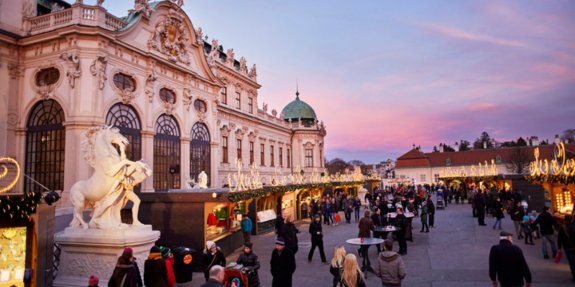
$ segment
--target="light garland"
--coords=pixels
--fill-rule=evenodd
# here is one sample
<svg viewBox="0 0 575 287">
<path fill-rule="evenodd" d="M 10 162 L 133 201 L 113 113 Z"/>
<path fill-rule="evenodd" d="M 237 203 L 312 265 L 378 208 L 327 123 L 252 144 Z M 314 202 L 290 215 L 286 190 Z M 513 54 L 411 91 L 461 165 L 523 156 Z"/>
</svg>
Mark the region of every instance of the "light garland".
<svg viewBox="0 0 575 287">
<path fill-rule="evenodd" d="M 530 174 L 527 178 L 528 181 L 535 183 L 542 183 L 546 182 L 553 183 L 558 183 L 566 185 L 575 183 L 575 159 L 567 159 L 566 156 L 565 146 L 563 142 L 555 145 L 555 151 L 554 158 L 550 163 L 548 159 L 540 159 L 539 147 L 534 150 L 534 154 L 535 160 L 530 163 Z"/>
<path fill-rule="evenodd" d="M 3 193 L 8 191 L 12 189 L 17 183 L 20 177 L 20 167 L 18 163 L 15 159 L 8 157 L 0 157 L 0 167 L 2 170 L 0 173 L 0 180 L 1 180 L 8 175 L 8 169 L 7 165 L 10 164 L 14 166 L 16 170 L 16 174 L 15 178 L 6 185 L 7 186 L 1 187 L 0 185 L 0 193 Z"/>
</svg>

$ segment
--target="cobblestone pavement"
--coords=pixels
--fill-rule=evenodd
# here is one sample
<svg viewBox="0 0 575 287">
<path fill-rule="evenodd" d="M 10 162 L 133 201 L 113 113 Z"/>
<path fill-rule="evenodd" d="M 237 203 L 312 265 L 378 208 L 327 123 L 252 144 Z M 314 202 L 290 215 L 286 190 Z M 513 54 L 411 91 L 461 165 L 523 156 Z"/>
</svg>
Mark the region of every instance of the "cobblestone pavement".
<svg viewBox="0 0 575 287">
<path fill-rule="evenodd" d="M 472 218 L 471 207 L 467 204 L 449 204 L 447 208 L 436 212 L 435 227 L 430 229 L 430 233 L 419 233 L 421 225 L 419 217 L 413 218 L 413 242 L 408 242 L 408 254 L 404 258 L 407 270 L 407 276 L 402 286 L 465 287 L 478 287 L 491 286 L 488 274 L 488 256 L 490 247 L 499 242 L 499 230 L 492 230 L 494 218 L 486 217 L 487 226 L 478 226 L 476 218 Z M 329 264 L 321 262 L 317 249 L 312 262 L 307 262 L 307 255 L 311 246 L 308 223 L 304 221 L 299 224 L 299 250 L 296 255 L 297 269 L 294 275 L 293 286 L 331 286 L 332 277 L 329 271 Z M 573 286 L 565 255 L 559 264 L 543 259 L 541 251 L 540 240 L 535 240 L 535 246 L 525 245 L 522 240 L 513 241 L 523 250 L 533 276 L 533 286 Z M 337 226 L 324 226 L 324 241 L 326 256 L 330 260 L 335 246 L 343 244 L 348 252 L 354 252 L 357 256 L 357 247 L 345 243 L 346 239 L 357 237 L 357 225 L 352 219 L 352 224 L 341 224 Z M 269 233 L 258 236 L 253 236 L 254 252 L 259 256 L 261 267 L 259 275 L 263 287 L 271 286 L 271 275 L 269 269 L 269 263 L 274 246 L 275 234 Z M 382 286 L 378 278 L 369 272 L 366 286 Z M 373 245 L 368 251 L 373 266 L 377 266 L 377 252 Z M 503 221 L 503 229 L 512 232 L 513 225 L 508 215 Z M 199 286 L 204 282 L 202 274 L 198 273 L 194 275 L 193 286 Z M 236 260 L 241 249 L 239 249 L 228 256 L 228 263 Z M 394 251 L 399 247 L 394 243 Z"/>
</svg>

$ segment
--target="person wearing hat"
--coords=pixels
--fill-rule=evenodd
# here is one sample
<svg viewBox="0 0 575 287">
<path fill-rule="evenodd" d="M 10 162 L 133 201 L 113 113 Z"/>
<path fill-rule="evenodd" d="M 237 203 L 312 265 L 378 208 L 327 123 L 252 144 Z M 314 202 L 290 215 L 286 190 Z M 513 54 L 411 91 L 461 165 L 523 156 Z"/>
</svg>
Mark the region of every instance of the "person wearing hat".
<svg viewBox="0 0 575 287">
<path fill-rule="evenodd" d="M 275 248 L 272 253 L 270 264 L 272 277 L 272 287 L 292 287 L 292 276 L 296 269 L 295 255 L 291 249 L 285 247 L 285 240 L 281 237 L 277 237 L 275 244 Z"/>
<path fill-rule="evenodd" d="M 89 278 L 88 287 L 98 287 L 99 285 L 99 278 L 97 276 L 93 275 L 92 274 Z"/>
<path fill-rule="evenodd" d="M 109 280 L 108 285 L 110 287 L 142 287 L 143 283 L 141 278 L 139 269 L 137 265 L 135 257 L 133 255 L 133 250 L 129 247 L 125 247 L 120 257 L 118 258 L 117 263 Z"/>
<path fill-rule="evenodd" d="M 489 255 L 489 275 L 494 287 L 498 286 L 497 280 L 501 286 L 523 286 L 525 282 L 527 287 L 531 286 L 531 273 L 521 249 L 515 245 L 512 244 L 512 234 L 505 231 L 501 231 L 499 244 L 492 246 Z"/>
<path fill-rule="evenodd" d="M 206 247 L 203 254 L 202 265 L 204 269 L 204 277 L 207 282 L 209 278 L 209 272 L 212 267 L 216 265 L 222 266 L 226 266 L 226 259 L 223 253 L 217 246 L 214 241 L 206 241 Z"/>
<path fill-rule="evenodd" d="M 236 263 L 243 265 L 245 270 L 247 270 L 248 276 L 248 287 L 260 287 L 258 271 L 260 267 L 258 256 L 253 252 L 253 244 L 250 242 L 245 242 L 244 245 L 243 251 L 237 259 Z"/>
<path fill-rule="evenodd" d="M 174 264 L 174 258 L 170 248 L 164 246 L 160 246 L 162 257 L 165 261 L 167 270 L 168 284 L 169 287 L 174 287 L 176 282 L 174 270 L 173 266 Z"/>
<path fill-rule="evenodd" d="M 150 251 L 148 258 L 145 262 L 144 269 L 144 283 L 146 287 L 168 287 L 168 277 L 166 265 L 165 261 L 162 257 L 161 249 L 157 246 L 153 246 Z"/>
</svg>

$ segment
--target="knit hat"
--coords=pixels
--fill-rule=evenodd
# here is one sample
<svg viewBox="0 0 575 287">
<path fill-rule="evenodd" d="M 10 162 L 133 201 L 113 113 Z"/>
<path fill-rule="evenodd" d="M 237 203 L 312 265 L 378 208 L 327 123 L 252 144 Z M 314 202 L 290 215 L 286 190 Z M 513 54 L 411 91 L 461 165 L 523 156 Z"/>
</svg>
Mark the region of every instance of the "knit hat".
<svg viewBox="0 0 575 287">
<path fill-rule="evenodd" d="M 161 253 L 161 251 L 159 247 L 154 245 L 150 250 L 150 253 Z"/>
<path fill-rule="evenodd" d="M 253 245 L 253 243 L 249 242 L 245 242 L 244 245 L 246 247 L 252 249 Z"/>
<path fill-rule="evenodd" d="M 285 245 L 285 241 L 283 237 L 279 236 L 278 236 L 275 242 L 275 244 L 280 245 Z"/>
<path fill-rule="evenodd" d="M 171 249 L 167 247 L 163 246 L 160 246 L 159 248 L 161 251 L 163 259 L 169 258 L 168 257 L 171 252 Z"/>
<path fill-rule="evenodd" d="M 513 236 L 511 235 L 513 234 L 505 231 L 501 231 L 500 234 L 501 237 Z"/>
<path fill-rule="evenodd" d="M 133 249 L 129 247 L 125 247 L 127 248 L 124 248 L 123 253 L 133 254 Z"/>
<path fill-rule="evenodd" d="M 217 245 L 214 243 L 216 242 L 211 241 L 207 241 L 206 243 L 206 247 L 209 251 L 212 247 L 213 246 Z"/>
<path fill-rule="evenodd" d="M 91 275 L 89 278 L 88 286 L 98 286 L 99 282 L 99 278 L 97 276 Z"/>
</svg>

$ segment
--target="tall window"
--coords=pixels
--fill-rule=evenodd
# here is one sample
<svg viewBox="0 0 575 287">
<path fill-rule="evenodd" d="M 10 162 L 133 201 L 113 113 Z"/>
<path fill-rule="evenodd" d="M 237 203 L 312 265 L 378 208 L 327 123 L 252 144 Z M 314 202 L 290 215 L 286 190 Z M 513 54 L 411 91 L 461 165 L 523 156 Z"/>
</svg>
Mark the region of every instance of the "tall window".
<svg viewBox="0 0 575 287">
<path fill-rule="evenodd" d="M 313 149 L 305 149 L 305 155 L 306 163 L 306 167 L 313 167 Z"/>
<path fill-rule="evenodd" d="M 248 97 L 248 109 L 249 113 L 252 113 L 253 115 L 253 99 L 252 97 Z"/>
<path fill-rule="evenodd" d="M 222 136 L 222 163 L 228 163 L 228 137 L 226 136 Z"/>
<path fill-rule="evenodd" d="M 265 144 L 261 144 L 260 147 L 260 166 L 265 166 Z"/>
<path fill-rule="evenodd" d="M 249 153 L 250 161 L 250 165 L 253 165 L 255 161 L 254 150 L 254 143 L 255 142 L 251 141 L 249 143 Z"/>
<path fill-rule="evenodd" d="M 155 130 L 156 134 L 154 137 L 154 158 L 153 179 L 154 189 L 157 191 L 166 191 L 169 189 L 180 189 L 180 162 L 181 158 L 180 153 L 180 132 L 179 127 L 174 117 L 170 115 L 163 114 L 156 120 Z"/>
<path fill-rule="evenodd" d="M 236 107 L 237 109 L 241 109 L 241 96 L 240 92 L 236 92 L 236 99 L 235 97 L 236 103 Z"/>
<path fill-rule="evenodd" d="M 283 167 L 283 148 L 281 147 L 279 147 L 279 166 L 282 167 Z"/>
<path fill-rule="evenodd" d="M 228 105 L 226 104 L 228 103 L 227 96 L 227 87 L 223 87 L 225 88 L 222 88 L 221 98 L 222 104 Z"/>
<path fill-rule="evenodd" d="M 131 106 L 121 103 L 117 103 L 110 108 L 106 117 L 106 125 L 117 127 L 122 135 L 127 138 L 129 143 L 125 150 L 127 158 L 133 161 L 139 160 L 142 158 L 141 149 L 141 127 L 140 120 L 135 110 Z M 136 186 L 136 191 L 140 191 L 141 186 L 140 184 Z"/>
<path fill-rule="evenodd" d="M 133 161 L 136 161 L 142 159 L 141 150 L 141 127 L 140 120 L 135 110 L 131 106 L 121 103 L 117 103 L 110 108 L 106 117 L 106 124 L 112 126 L 117 127 L 122 135 L 128 138 L 129 144 L 126 148 L 126 154 L 127 158 Z"/>
<path fill-rule="evenodd" d="M 208 130 L 205 124 L 201 123 L 197 123 L 192 127 L 191 134 L 190 157 L 190 178 L 197 181 L 199 175 L 203 170 L 208 176 L 208 181 L 210 178 L 211 160 L 210 139 L 210 135 Z"/>
<path fill-rule="evenodd" d="M 274 145 L 270 145 L 270 166 L 275 166 L 274 159 L 275 159 L 274 154 L 274 149 L 275 151 Z"/>
<path fill-rule="evenodd" d="M 324 160 L 323 157 L 323 150 L 324 149 L 320 148 L 320 167 L 323 167 Z"/>
<path fill-rule="evenodd" d="M 64 112 L 60 105 L 54 100 L 39 101 L 32 109 L 27 122 L 26 137 L 25 170 L 26 174 L 43 185 L 52 190 L 64 190 L 64 170 L 65 148 L 65 129 L 62 123 L 65 121 Z M 25 192 L 39 191 L 44 191 L 41 187 L 26 178 L 25 181 Z"/>
<path fill-rule="evenodd" d="M 241 139 L 237 139 L 236 142 L 237 155 L 237 159 L 241 160 L 240 161 L 241 163 L 242 157 L 242 141 Z"/>
<path fill-rule="evenodd" d="M 286 149 L 287 157 L 287 167 L 290 168 L 291 168 L 291 153 L 289 148 Z"/>
</svg>

